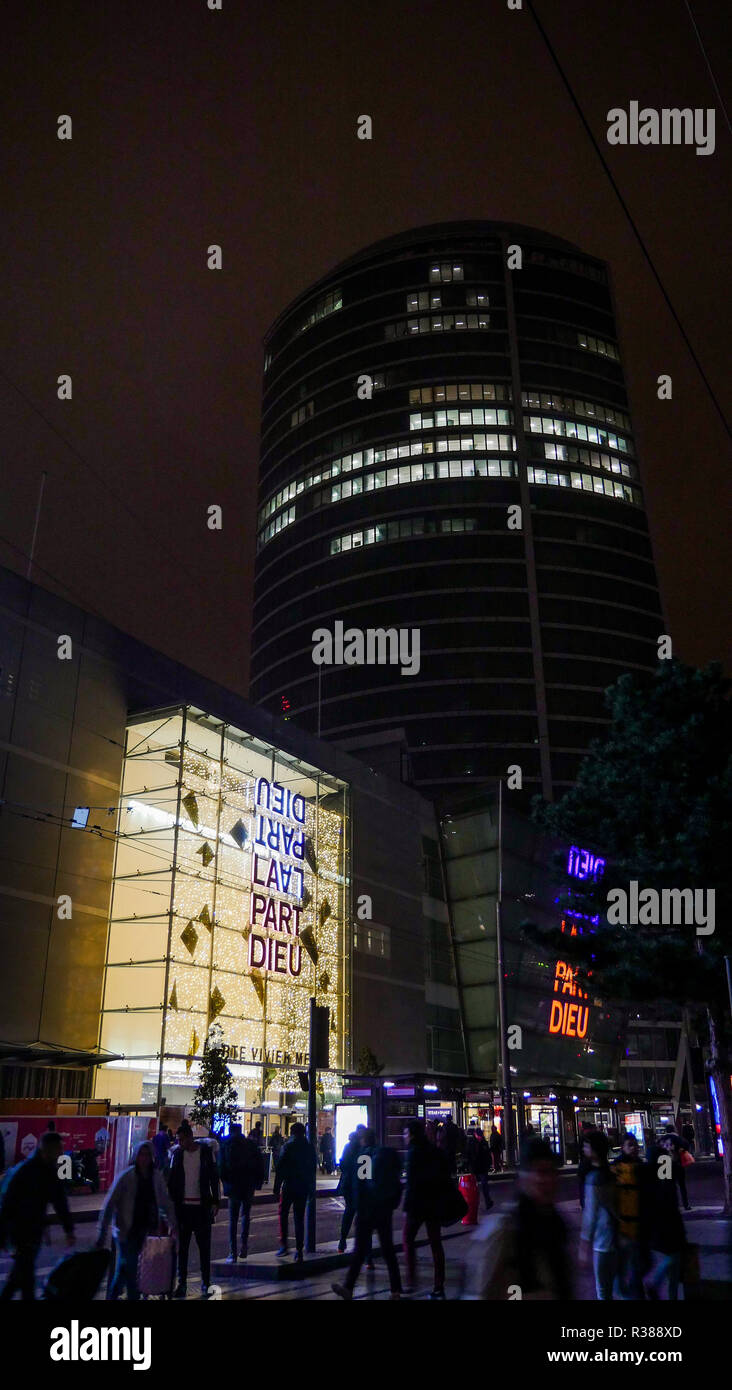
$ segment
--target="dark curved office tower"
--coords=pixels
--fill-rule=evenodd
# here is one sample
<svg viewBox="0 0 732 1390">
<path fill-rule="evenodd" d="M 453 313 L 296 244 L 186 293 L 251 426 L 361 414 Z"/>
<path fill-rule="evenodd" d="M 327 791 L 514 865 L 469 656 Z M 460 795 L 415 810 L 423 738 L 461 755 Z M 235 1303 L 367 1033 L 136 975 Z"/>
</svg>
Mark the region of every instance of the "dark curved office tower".
<svg viewBox="0 0 732 1390">
<path fill-rule="evenodd" d="M 349 258 L 294 301 L 279 317 L 266 337 L 251 689 L 252 700 L 400 775 L 445 806 L 519 765 L 525 790 L 557 795 L 574 780 L 582 756 L 607 719 L 602 693 L 622 672 L 653 670 L 663 624 L 607 267 L 563 240 L 521 225 L 459 221 L 425 227 L 386 239 Z M 400 629 L 408 662 L 397 657 L 392 629 Z M 333 634 L 331 653 L 314 634 L 319 628 Z"/>
</svg>

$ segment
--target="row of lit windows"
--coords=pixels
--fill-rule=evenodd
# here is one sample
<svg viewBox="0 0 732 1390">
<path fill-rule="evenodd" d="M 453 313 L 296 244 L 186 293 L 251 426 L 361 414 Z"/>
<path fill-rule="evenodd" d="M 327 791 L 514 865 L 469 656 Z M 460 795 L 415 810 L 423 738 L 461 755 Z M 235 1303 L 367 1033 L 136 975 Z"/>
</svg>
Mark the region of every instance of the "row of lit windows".
<svg viewBox="0 0 732 1390">
<path fill-rule="evenodd" d="M 522 404 L 529 407 L 561 411 L 570 414 L 574 413 L 620 426 L 631 432 L 632 427 L 629 417 L 625 412 L 599 404 L 557 394 L 530 392 L 522 392 Z"/>
<path fill-rule="evenodd" d="M 429 272 L 429 279 L 430 283 L 448 283 L 454 281 L 462 281 L 464 278 L 464 268 L 462 264 L 457 264 L 450 262 L 432 263 Z"/>
<path fill-rule="evenodd" d="M 430 414 L 412 413 L 409 417 L 409 426 L 411 430 L 478 425 L 508 425 L 512 424 L 511 413 L 508 409 L 498 408 L 471 407 L 440 410 Z"/>
<path fill-rule="evenodd" d="M 333 538 L 330 543 L 330 554 L 338 554 L 367 545 L 429 534 L 454 534 L 475 531 L 477 524 L 475 518 L 446 518 L 438 520 L 420 517 L 379 524 Z"/>
<path fill-rule="evenodd" d="M 409 313 L 438 309 L 442 308 L 442 296 L 440 291 L 421 291 L 409 293 L 406 298 L 406 308 Z M 489 308 L 490 298 L 487 290 L 467 290 L 465 297 L 466 306 L 476 308 Z"/>
<path fill-rule="evenodd" d="M 568 487 L 569 486 L 641 505 L 640 492 L 626 484 L 610 479 L 577 472 L 566 473 L 529 466 L 527 472 L 529 483 Z"/>
<path fill-rule="evenodd" d="M 538 251 L 530 251 L 528 259 L 531 264 L 545 265 L 553 268 L 565 270 L 587 277 L 602 283 L 606 283 L 606 275 L 602 269 L 571 258 L 560 257 Z"/>
<path fill-rule="evenodd" d="M 440 479 L 496 476 L 513 477 L 517 476 L 517 466 L 513 460 L 471 458 L 450 460 L 426 461 L 380 470 L 333 485 L 330 489 L 325 489 L 321 495 L 321 505 L 346 499 L 352 496 L 380 488 Z"/>
<path fill-rule="evenodd" d="M 309 313 L 299 327 L 300 332 L 304 331 L 315 323 L 334 312 L 341 309 L 343 304 L 341 289 L 330 292 L 317 301 L 314 307 Z"/>
<path fill-rule="evenodd" d="M 601 428 L 571 420 L 567 420 L 554 417 L 524 416 L 524 423 L 532 433 L 558 435 L 598 444 L 624 452 L 628 451 L 627 441 L 622 437 Z"/>
<path fill-rule="evenodd" d="M 487 313 L 467 314 L 458 311 L 425 318 L 413 318 L 393 324 L 385 325 L 385 335 L 387 339 L 400 338 L 412 335 L 444 331 L 489 329 L 490 325 L 490 317 Z"/>
<path fill-rule="evenodd" d="M 635 466 L 608 454 L 584 449 L 578 447 L 545 443 L 544 448 L 544 454 L 546 459 L 576 463 L 582 463 L 595 468 L 599 468 L 631 478 L 637 478 L 638 474 Z"/>
<path fill-rule="evenodd" d="M 358 471 L 375 463 L 416 456 L 475 448 L 510 451 L 515 451 L 516 445 L 514 437 L 507 434 L 490 434 L 479 433 L 453 438 L 446 437 L 429 440 L 411 439 L 387 446 L 371 447 L 344 456 L 320 467 L 303 478 L 289 483 L 269 500 L 260 510 L 258 520 L 259 525 L 282 505 L 297 495 L 331 478 L 346 473 Z"/>
<path fill-rule="evenodd" d="M 613 359 L 619 361 L 619 353 L 615 344 L 583 333 L 577 333 L 577 342 L 579 347 L 584 349 Z"/>
<path fill-rule="evenodd" d="M 400 486 L 434 480 L 486 477 L 517 478 L 518 464 L 512 459 L 470 457 L 446 460 L 429 460 L 371 472 L 347 480 L 314 494 L 312 503 L 315 508 L 385 487 Z M 577 471 L 566 472 L 534 466 L 527 466 L 528 483 L 573 488 L 592 492 L 642 506 L 640 491 L 625 483 Z M 258 547 L 262 546 L 294 519 L 294 508 L 290 508 L 267 526 L 258 538 Z"/>
<path fill-rule="evenodd" d="M 502 401 L 511 399 L 510 389 L 502 384 L 474 383 L 464 384 L 443 384 L 409 389 L 409 404 L 430 404 L 449 401 Z"/>
<path fill-rule="evenodd" d="M 293 428 L 301 424 L 306 420 L 312 418 L 314 414 L 314 401 L 310 400 L 291 413 L 290 428 Z"/>
<path fill-rule="evenodd" d="M 270 540 L 284 528 L 294 522 L 296 509 L 293 506 L 278 515 L 264 530 L 260 535 L 258 539 L 258 545 L 261 546 L 265 544 Z"/>
</svg>

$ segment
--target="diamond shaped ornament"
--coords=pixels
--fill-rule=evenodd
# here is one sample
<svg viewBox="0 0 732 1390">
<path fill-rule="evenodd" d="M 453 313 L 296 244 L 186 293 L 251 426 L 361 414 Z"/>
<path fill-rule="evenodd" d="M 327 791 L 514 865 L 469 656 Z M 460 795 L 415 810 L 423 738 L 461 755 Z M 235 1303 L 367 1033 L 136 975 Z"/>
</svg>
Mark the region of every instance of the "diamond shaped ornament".
<svg viewBox="0 0 732 1390">
<path fill-rule="evenodd" d="M 194 926 L 192 921 L 189 921 L 183 932 L 181 934 L 180 939 L 192 957 L 194 955 L 198 939 L 198 934 Z"/>
<path fill-rule="evenodd" d="M 205 925 L 209 932 L 212 928 L 212 921 L 208 906 L 206 903 L 199 914 L 198 920 Z"/>
<path fill-rule="evenodd" d="M 205 842 L 195 853 L 201 856 L 204 868 L 207 867 L 214 857 L 214 852 L 208 842 Z"/>
<path fill-rule="evenodd" d="M 191 790 L 182 800 L 182 805 L 185 809 L 192 824 L 197 827 L 199 822 L 198 805 L 195 793 Z"/>
<path fill-rule="evenodd" d="M 223 1009 L 225 1005 L 225 999 L 216 985 L 210 997 L 210 1012 L 211 1018 L 215 1018 Z"/>
<path fill-rule="evenodd" d="M 240 818 L 228 832 L 242 850 L 248 837 L 248 832 L 242 820 Z"/>
</svg>

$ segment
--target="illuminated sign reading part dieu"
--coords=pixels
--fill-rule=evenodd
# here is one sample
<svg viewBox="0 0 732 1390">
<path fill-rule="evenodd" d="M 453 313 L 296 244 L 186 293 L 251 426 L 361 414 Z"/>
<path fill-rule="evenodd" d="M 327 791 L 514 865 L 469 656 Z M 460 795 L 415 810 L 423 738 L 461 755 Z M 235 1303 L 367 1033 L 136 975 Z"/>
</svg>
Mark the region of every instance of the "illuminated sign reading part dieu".
<svg viewBox="0 0 732 1390">
<path fill-rule="evenodd" d="M 275 932 L 290 938 L 298 938 L 300 934 L 300 916 L 304 887 L 303 862 L 305 858 L 305 802 L 303 797 L 261 777 L 256 782 L 254 791 L 256 826 L 253 840 L 249 946 L 248 961 L 250 968 L 296 977 L 300 974 L 302 962 L 300 941 L 295 939 L 279 940 L 261 933 Z M 286 896 L 297 899 L 296 903 L 284 900 Z"/>
</svg>

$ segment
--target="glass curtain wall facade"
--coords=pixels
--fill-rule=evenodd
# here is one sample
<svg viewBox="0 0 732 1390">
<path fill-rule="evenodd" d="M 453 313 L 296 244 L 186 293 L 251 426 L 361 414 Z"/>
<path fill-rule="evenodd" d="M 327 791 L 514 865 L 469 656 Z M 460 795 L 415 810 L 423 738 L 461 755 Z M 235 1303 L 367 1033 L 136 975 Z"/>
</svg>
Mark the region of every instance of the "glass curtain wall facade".
<svg viewBox="0 0 732 1390">
<path fill-rule="evenodd" d="M 300 1093 L 298 1073 L 308 1065 L 310 997 L 330 1007 L 330 1071 L 320 1075 L 326 1093 L 337 1090 L 337 1072 L 350 1066 L 349 795 L 347 784 L 191 707 L 152 713 L 131 723 L 127 732 L 100 1034 L 101 1047 L 124 1056 L 123 1067 L 142 1074 L 144 1086 L 164 1093 L 166 1086 L 195 1086 L 209 1025 L 220 1024 L 242 1106 L 270 1094 Z M 106 1095 L 110 1068 L 101 1068 L 99 1084 Z"/>
<path fill-rule="evenodd" d="M 500 1081 L 497 915 L 498 894 L 503 945 L 506 1014 L 512 1087 L 538 1083 L 607 1089 L 616 1085 L 624 1038 L 625 1012 L 598 996 L 590 978 L 586 978 L 567 960 L 561 944 L 570 935 L 593 929 L 594 924 L 581 918 L 577 906 L 581 876 L 601 871 L 602 864 L 577 845 L 558 851 L 530 822 L 501 809 L 497 798 L 443 820 L 442 833 L 458 977 L 471 1075 Z M 521 925 L 529 920 L 552 929 L 551 944 L 535 946 L 525 938 Z M 555 853 L 562 857 L 562 868 L 555 867 Z"/>
<path fill-rule="evenodd" d="M 608 268 L 566 242 L 528 227 L 489 223 L 449 223 L 394 236 L 351 257 L 285 309 L 266 337 L 251 687 L 252 701 L 354 751 L 395 730 L 405 779 L 445 804 L 471 787 L 505 776 L 507 762 L 521 765 L 525 788 L 551 796 L 573 782 L 586 748 L 607 722 L 602 692 L 624 671 L 655 669 L 659 633 L 664 631 Z M 406 677 L 392 664 L 313 664 L 313 631 L 340 622 L 348 629 L 419 628 L 421 641 L 420 671 Z M 508 507 L 522 510 L 522 526 L 508 524 Z"/>
</svg>

